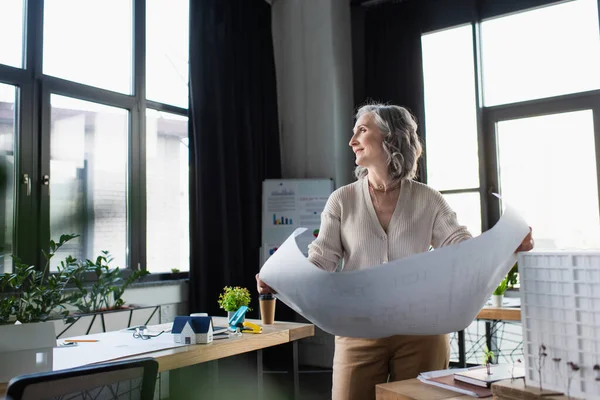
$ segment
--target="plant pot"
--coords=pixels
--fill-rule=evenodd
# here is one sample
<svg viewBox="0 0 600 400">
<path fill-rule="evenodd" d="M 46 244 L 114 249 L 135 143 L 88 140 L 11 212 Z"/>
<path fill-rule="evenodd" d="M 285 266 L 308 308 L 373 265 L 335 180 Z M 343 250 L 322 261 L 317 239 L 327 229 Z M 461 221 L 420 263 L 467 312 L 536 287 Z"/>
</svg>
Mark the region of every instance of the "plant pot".
<svg viewBox="0 0 600 400">
<path fill-rule="evenodd" d="M 495 307 L 502 307 L 504 295 L 492 295 L 492 306 Z"/>
<path fill-rule="evenodd" d="M 228 321 L 231 320 L 232 316 L 234 315 L 236 311 L 228 311 L 227 314 Z M 245 319 L 245 314 L 243 318 L 242 316 L 242 319 L 238 322 L 243 323 Z"/>
</svg>

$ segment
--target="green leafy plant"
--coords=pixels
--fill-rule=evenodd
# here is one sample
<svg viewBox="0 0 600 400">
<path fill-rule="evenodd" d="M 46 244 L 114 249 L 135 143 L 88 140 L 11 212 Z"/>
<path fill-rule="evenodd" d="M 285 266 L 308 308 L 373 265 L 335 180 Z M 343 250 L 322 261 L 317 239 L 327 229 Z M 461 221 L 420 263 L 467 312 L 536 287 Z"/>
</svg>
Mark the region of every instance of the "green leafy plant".
<svg viewBox="0 0 600 400">
<path fill-rule="evenodd" d="M 493 295 L 504 295 L 504 294 L 507 289 L 508 282 L 506 276 L 500 283 L 495 290 L 494 289 Z"/>
<path fill-rule="evenodd" d="M 132 283 L 149 273 L 145 271 L 132 271 L 125 280 L 121 275 L 123 271 L 117 267 L 113 268 L 109 265 L 112 260 L 109 253 L 105 251 L 93 261 L 89 260 L 78 260 L 69 255 L 62 260 L 56 271 L 50 272 L 50 262 L 62 246 L 80 235 L 72 234 L 60 235 L 58 242 L 51 240 L 48 247 L 48 251 L 42 250 L 45 261 L 45 266 L 41 269 L 25 264 L 17 257 L 13 255 L 13 273 L 0 274 L 0 290 L 3 294 L 0 304 L 0 324 L 10 324 L 18 321 L 22 323 L 45 321 L 50 319 L 67 317 L 74 306 L 81 312 L 89 313 L 106 309 L 115 309 L 122 308 L 124 304 L 123 295 L 126 288 Z"/>
<path fill-rule="evenodd" d="M 485 346 L 483 352 L 484 350 L 484 353 L 482 359 L 482 364 L 486 366 L 488 376 L 489 375 L 491 375 L 491 364 L 493 361 L 495 356 L 494 353 Z"/>
<path fill-rule="evenodd" d="M 122 297 L 126 288 L 135 281 L 150 273 L 145 270 L 132 271 L 126 279 L 121 276 L 123 271 L 118 267 L 111 267 L 110 264 L 113 260 L 108 251 L 102 251 L 95 261 L 87 259 L 85 261 L 79 262 L 73 272 L 73 282 L 76 288 L 74 296 L 75 299 L 72 304 L 82 313 L 91 313 L 104 310 L 111 310 L 123 308 L 124 304 Z M 91 284 L 86 284 L 86 278 L 91 281 Z"/>
<path fill-rule="evenodd" d="M 179 273 L 180 271 L 180 269 L 176 268 L 171 268 L 171 272 L 175 274 L 175 273 Z"/>
<path fill-rule="evenodd" d="M 503 295 L 509 287 L 513 287 L 517 284 L 518 278 L 518 263 L 515 264 L 493 292 L 494 295 Z"/>
<path fill-rule="evenodd" d="M 518 282 L 518 263 L 515 263 L 514 265 L 508 273 L 507 276 L 507 288 L 513 288 Z"/>
<path fill-rule="evenodd" d="M 251 299 L 250 293 L 247 288 L 225 286 L 223 292 L 219 296 L 218 303 L 220 308 L 221 308 L 228 312 L 233 312 L 238 310 L 242 306 L 249 306 Z M 252 310 L 249 308 L 250 312 Z"/>
<path fill-rule="evenodd" d="M 22 323 L 45 321 L 49 319 L 66 316 L 69 312 L 66 306 L 73 298 L 72 294 L 67 294 L 65 290 L 73 275 L 73 268 L 76 264 L 74 257 L 68 256 L 62 261 L 56 272 L 50 273 L 50 261 L 61 247 L 66 243 L 80 235 L 72 234 L 61 235 L 58 242 L 50 240 L 48 252 L 42 250 L 45 260 L 45 265 L 41 270 L 33 266 L 25 264 L 17 257 L 13 255 L 13 272 L 0 275 L 0 291 L 4 294 L 4 298 L 0 301 L 0 324 L 8 324 L 18 321 Z"/>
</svg>

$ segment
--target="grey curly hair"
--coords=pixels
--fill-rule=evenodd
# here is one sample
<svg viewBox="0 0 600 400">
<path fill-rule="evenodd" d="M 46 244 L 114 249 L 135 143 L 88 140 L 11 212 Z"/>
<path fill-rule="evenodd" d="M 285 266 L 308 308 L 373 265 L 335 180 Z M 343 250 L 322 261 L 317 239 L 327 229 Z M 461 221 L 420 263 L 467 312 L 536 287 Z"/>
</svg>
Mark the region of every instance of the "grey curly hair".
<svg viewBox="0 0 600 400">
<path fill-rule="evenodd" d="M 374 104 L 369 104 L 359 108 L 356 114 L 356 120 L 366 113 L 372 113 L 376 123 L 383 135 L 383 148 L 387 156 L 387 163 L 391 182 L 389 182 L 394 184 L 406 179 L 412 179 L 416 176 L 418 161 L 422 153 L 422 147 L 417 132 L 417 123 L 414 117 L 406 108 L 394 105 Z M 368 173 L 367 168 L 358 165 L 355 169 L 355 176 L 359 179 L 366 177 Z"/>
</svg>

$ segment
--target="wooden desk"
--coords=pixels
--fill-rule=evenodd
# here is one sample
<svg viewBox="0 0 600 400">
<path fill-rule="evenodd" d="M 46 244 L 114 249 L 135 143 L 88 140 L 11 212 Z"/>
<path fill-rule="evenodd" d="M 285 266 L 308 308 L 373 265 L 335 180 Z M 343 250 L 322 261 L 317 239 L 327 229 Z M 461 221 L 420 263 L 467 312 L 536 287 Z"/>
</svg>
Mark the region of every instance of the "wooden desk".
<svg viewBox="0 0 600 400">
<path fill-rule="evenodd" d="M 154 351 L 116 358 L 120 360 L 147 357 L 152 357 L 159 362 L 159 372 L 172 370 L 195 365 L 240 354 L 254 351 L 290 342 L 296 344 L 299 339 L 314 336 L 314 325 L 310 324 L 283 322 L 276 322 L 272 325 L 264 325 L 262 334 L 244 334 L 238 338 L 216 340 L 209 344 L 181 346 L 163 350 Z M 75 361 L 73 366 L 80 366 L 90 364 L 85 362 L 78 364 L 76 360 L 78 350 L 84 349 L 81 345 L 81 349 L 75 348 L 68 349 Z M 227 326 L 227 319 L 223 317 L 213 317 L 213 321 L 216 326 Z M 148 327 L 154 331 L 158 331 L 171 328 L 172 323 Z M 86 338 L 98 338 L 107 337 L 116 332 L 108 332 L 86 336 Z M 0 382 L 0 399 L 5 395 L 7 382 Z M 259 320 L 249 320 L 250 321 L 262 325 Z M 101 339 L 98 344 L 102 343 Z"/>
<path fill-rule="evenodd" d="M 485 306 L 487 307 L 482 308 L 476 318 L 479 319 L 493 320 L 512 321 L 521 321 L 521 308 L 497 307 L 489 307 Z"/>
<path fill-rule="evenodd" d="M 474 399 L 470 396 L 464 395 L 435 386 L 422 383 L 417 378 L 377 385 L 376 388 L 376 400 L 461 400 Z"/>
</svg>

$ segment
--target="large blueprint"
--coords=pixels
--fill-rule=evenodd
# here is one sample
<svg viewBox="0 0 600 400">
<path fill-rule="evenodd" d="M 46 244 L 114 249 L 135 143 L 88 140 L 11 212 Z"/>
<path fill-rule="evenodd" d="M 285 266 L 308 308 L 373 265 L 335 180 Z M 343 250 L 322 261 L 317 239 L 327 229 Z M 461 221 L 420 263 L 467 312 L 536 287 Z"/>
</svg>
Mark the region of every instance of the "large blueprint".
<svg viewBox="0 0 600 400">
<path fill-rule="evenodd" d="M 278 298 L 294 310 L 325 331 L 335 335 L 365 338 L 378 338 L 401 334 L 418 334 L 425 335 L 455 332 L 466 328 L 473 320 L 498 284 L 516 262 L 515 250 L 529 231 L 528 225 L 515 210 L 507 206 L 500 220 L 493 228 L 474 238 L 467 241 L 362 270 L 337 273 L 323 271 L 308 261 L 298 248 L 295 238 L 303 232 L 303 228 L 297 229 L 264 264 L 260 272 L 261 279 L 275 290 Z"/>
</svg>

